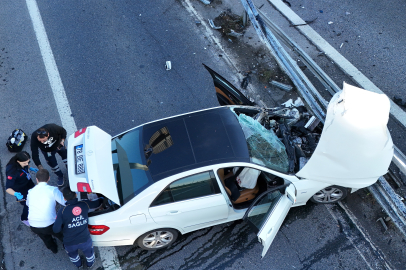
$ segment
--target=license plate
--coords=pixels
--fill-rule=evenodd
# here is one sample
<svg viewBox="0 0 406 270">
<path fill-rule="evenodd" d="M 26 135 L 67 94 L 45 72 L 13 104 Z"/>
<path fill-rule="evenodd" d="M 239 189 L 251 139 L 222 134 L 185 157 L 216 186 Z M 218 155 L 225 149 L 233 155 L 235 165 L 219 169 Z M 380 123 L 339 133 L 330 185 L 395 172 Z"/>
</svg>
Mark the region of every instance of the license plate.
<svg viewBox="0 0 406 270">
<path fill-rule="evenodd" d="M 83 150 L 83 145 L 84 144 L 75 146 L 75 154 L 76 164 L 75 162 L 76 170 L 76 174 L 80 174 L 85 173 L 84 157 Z"/>
</svg>

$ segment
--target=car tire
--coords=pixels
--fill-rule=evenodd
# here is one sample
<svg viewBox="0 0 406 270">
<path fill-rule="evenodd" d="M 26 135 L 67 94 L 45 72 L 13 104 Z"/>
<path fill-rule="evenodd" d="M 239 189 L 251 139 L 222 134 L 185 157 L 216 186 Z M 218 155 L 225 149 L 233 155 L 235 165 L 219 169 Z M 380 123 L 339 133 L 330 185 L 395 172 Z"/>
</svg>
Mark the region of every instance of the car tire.
<svg viewBox="0 0 406 270">
<path fill-rule="evenodd" d="M 170 246 L 173 242 L 175 242 L 178 236 L 178 231 L 173 229 L 165 228 L 161 228 L 163 229 L 156 229 L 148 232 L 142 235 L 136 240 L 136 244 L 142 249 L 147 250 L 155 250 L 163 248 Z"/>
<path fill-rule="evenodd" d="M 347 196 L 348 192 L 347 188 L 342 187 L 334 185 L 334 186 L 327 187 L 315 193 L 310 199 L 312 202 L 320 204 L 334 203 L 342 200 Z"/>
</svg>

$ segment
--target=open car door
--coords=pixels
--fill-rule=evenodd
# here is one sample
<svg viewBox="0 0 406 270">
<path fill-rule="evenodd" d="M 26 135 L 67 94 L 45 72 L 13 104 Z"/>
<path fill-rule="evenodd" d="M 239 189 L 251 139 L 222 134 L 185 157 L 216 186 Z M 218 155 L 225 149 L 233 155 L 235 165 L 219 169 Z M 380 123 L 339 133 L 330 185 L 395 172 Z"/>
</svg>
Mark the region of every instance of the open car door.
<svg viewBox="0 0 406 270">
<path fill-rule="evenodd" d="M 204 66 L 209 72 L 213 79 L 214 85 L 215 85 L 216 95 L 221 106 L 228 105 L 245 105 L 252 106 L 257 105 L 253 102 L 252 102 L 247 98 L 236 88 L 230 83 L 217 73 L 205 65 Z"/>
<path fill-rule="evenodd" d="M 295 197 L 296 190 L 293 184 L 289 184 L 279 187 L 273 188 L 265 192 L 254 201 L 248 209 L 243 218 L 243 219 L 247 221 L 253 226 L 255 231 L 257 231 L 257 235 L 259 242 L 263 245 L 262 258 L 264 257 L 274 239 L 286 216 L 289 210 L 296 200 L 296 195 Z"/>
</svg>

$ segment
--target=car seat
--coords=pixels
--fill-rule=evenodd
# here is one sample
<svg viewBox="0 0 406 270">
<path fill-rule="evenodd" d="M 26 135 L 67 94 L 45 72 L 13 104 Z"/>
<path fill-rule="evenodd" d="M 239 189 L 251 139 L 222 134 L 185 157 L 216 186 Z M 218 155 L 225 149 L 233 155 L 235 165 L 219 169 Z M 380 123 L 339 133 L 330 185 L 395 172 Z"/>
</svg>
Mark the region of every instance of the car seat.
<svg viewBox="0 0 406 270">
<path fill-rule="evenodd" d="M 252 189 L 241 189 L 240 191 L 240 195 L 235 201 L 231 200 L 233 204 L 237 204 L 245 202 L 251 200 L 255 198 L 259 191 L 258 180 L 256 186 Z M 224 169 L 219 169 L 217 172 L 217 173 L 220 178 L 223 185 L 227 192 L 229 197 L 230 197 L 231 192 L 228 189 L 224 184 L 225 177 L 224 173 Z"/>
</svg>

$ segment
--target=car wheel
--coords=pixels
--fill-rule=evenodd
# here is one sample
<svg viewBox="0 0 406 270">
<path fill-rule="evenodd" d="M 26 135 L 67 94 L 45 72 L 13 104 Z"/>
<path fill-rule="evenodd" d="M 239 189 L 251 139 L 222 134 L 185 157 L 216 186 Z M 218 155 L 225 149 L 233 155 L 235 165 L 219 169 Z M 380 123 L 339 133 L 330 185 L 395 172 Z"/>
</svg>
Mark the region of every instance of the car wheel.
<svg viewBox="0 0 406 270">
<path fill-rule="evenodd" d="M 172 244 L 176 240 L 178 236 L 178 232 L 176 230 L 172 229 L 165 228 L 163 229 L 157 229 L 146 233 L 140 236 L 136 241 L 137 245 L 141 248 L 147 250 L 155 250 L 167 247 Z"/>
<path fill-rule="evenodd" d="M 331 186 L 323 189 L 319 191 L 310 198 L 311 201 L 315 203 L 334 203 L 340 201 L 346 197 L 348 192 L 346 188 L 338 186 Z"/>
</svg>

